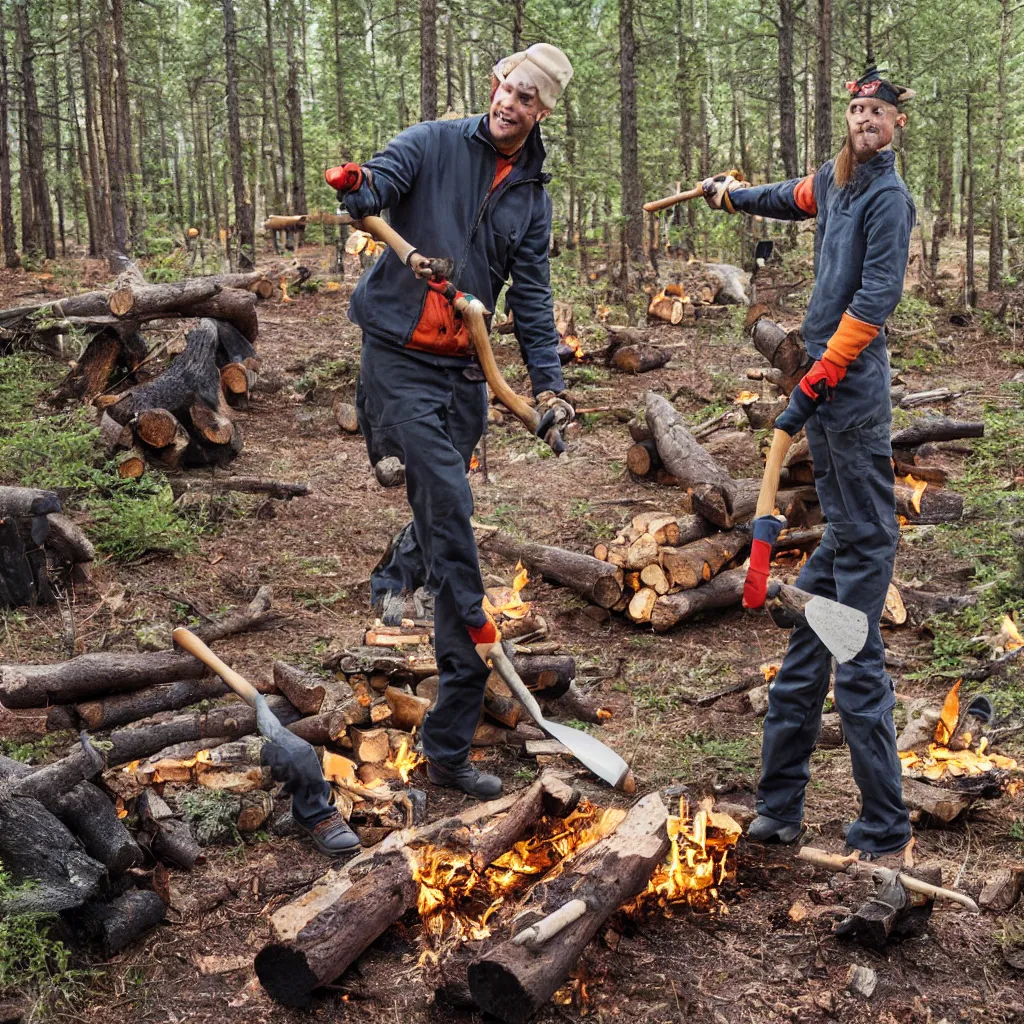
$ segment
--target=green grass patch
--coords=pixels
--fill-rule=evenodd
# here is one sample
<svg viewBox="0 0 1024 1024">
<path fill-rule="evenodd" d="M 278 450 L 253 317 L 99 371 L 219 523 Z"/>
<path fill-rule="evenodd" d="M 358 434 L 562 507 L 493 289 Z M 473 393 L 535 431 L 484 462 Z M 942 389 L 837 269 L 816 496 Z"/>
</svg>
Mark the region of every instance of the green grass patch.
<svg viewBox="0 0 1024 1024">
<path fill-rule="evenodd" d="M 10 425 L 18 422 L 30 413 L 40 392 L 53 384 L 59 376 L 54 361 L 29 354 L 19 353 L 0 357 L 0 435 Z"/>
<path fill-rule="evenodd" d="M 94 972 L 77 969 L 72 966 L 70 949 L 49 935 L 49 925 L 57 920 L 56 916 L 31 913 L 4 914 L 0 910 L 0 994 L 20 994 L 29 998 L 33 1003 L 26 1020 L 40 1020 L 63 1011 L 72 1011 L 81 1004 L 87 982 L 94 976 Z M 0 867 L 0 907 L 26 893 L 31 887 L 31 883 L 15 885 L 8 874 Z"/>
<path fill-rule="evenodd" d="M 150 472 L 138 481 L 120 480 L 112 463 L 104 463 L 98 430 L 83 407 L 56 415 L 25 418 L 32 404 L 22 404 L 19 421 L 8 420 L 0 429 L 0 481 L 23 486 L 59 490 L 67 504 L 85 510 L 90 517 L 83 527 L 101 554 L 126 563 L 152 551 L 181 555 L 192 551 L 206 521 L 184 518 L 174 507 L 172 494 L 163 473 Z"/>
<path fill-rule="evenodd" d="M 679 774 L 692 776 L 710 767 L 727 766 L 732 773 L 738 775 L 750 774 L 757 770 L 759 759 L 759 749 L 757 741 L 751 737 L 741 737 L 726 739 L 702 732 L 692 732 L 673 741 L 673 748 L 679 760 Z"/>
<path fill-rule="evenodd" d="M 38 739 L 21 741 L 8 738 L 0 738 L 0 754 L 9 758 L 28 764 L 37 764 L 42 763 L 50 759 L 50 755 L 57 749 L 63 750 L 73 738 L 73 734 L 65 731 L 46 734 Z"/>
<path fill-rule="evenodd" d="M 303 375 L 295 384 L 295 389 L 300 392 L 309 391 L 319 387 L 326 388 L 348 386 L 354 386 L 359 370 L 358 360 L 343 357 L 344 359 L 334 360 L 308 365 Z"/>
</svg>

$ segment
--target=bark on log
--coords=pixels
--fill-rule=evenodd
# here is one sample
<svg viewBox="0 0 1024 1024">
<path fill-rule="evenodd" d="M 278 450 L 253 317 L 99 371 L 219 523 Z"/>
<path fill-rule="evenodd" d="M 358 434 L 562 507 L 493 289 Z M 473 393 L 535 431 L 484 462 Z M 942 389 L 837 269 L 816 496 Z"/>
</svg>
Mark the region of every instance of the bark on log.
<svg viewBox="0 0 1024 1024">
<path fill-rule="evenodd" d="M 60 499 L 54 491 L 22 487 L 0 486 L 0 518 L 28 516 L 44 516 L 50 513 L 59 513 L 62 509 Z"/>
<path fill-rule="evenodd" d="M 273 677 L 278 690 L 304 715 L 316 714 L 320 711 L 327 693 L 327 680 L 280 661 L 273 663 Z"/>
<path fill-rule="evenodd" d="M 603 716 L 599 713 L 599 709 L 575 682 L 571 682 L 564 693 L 549 702 L 547 708 L 559 717 L 597 724 L 601 724 L 608 717 L 607 713 Z M 546 699 L 545 695 L 539 694 L 542 699 Z"/>
<path fill-rule="evenodd" d="M 682 486 L 693 488 L 707 487 L 721 496 L 727 510 L 731 510 L 736 485 L 728 473 L 699 443 L 692 435 L 679 414 L 665 398 L 653 392 L 648 392 L 646 399 L 646 420 L 652 430 L 660 457 L 666 469 L 679 480 Z"/>
<path fill-rule="evenodd" d="M 760 481 L 752 479 L 742 479 L 735 482 L 731 505 L 727 504 L 720 492 L 709 486 L 702 486 L 695 489 L 691 497 L 694 510 L 720 529 L 730 529 L 753 518 L 760 489 Z M 811 485 L 797 488 L 787 488 L 779 491 L 776 496 L 776 506 L 792 524 L 799 526 L 801 519 L 800 504 L 817 502 L 816 490 Z"/>
<path fill-rule="evenodd" d="M 913 488 L 897 483 L 894 488 L 897 513 L 906 517 L 910 522 L 920 524 L 939 524 L 959 521 L 963 517 L 964 505 L 963 496 L 953 491 L 928 486 L 920 497 L 920 513 L 913 506 Z"/>
<path fill-rule="evenodd" d="M 53 913 L 81 905 L 96 896 L 106 872 L 104 865 L 87 855 L 69 829 L 39 801 L 29 797 L 14 795 L 0 801 L 0 860 L 16 884 L 32 879 L 36 884 L 23 893 L 0 904 L 0 915 L 20 913 Z"/>
<path fill-rule="evenodd" d="M 69 915 L 69 920 L 76 933 L 98 946 L 105 957 L 111 957 L 131 944 L 155 927 L 164 919 L 166 907 L 162 899 L 155 891 L 134 889 L 124 893 L 112 901 L 103 903 L 89 903 Z"/>
<path fill-rule="evenodd" d="M 484 538 L 480 545 L 484 550 L 495 552 L 513 560 L 521 560 L 528 568 L 561 585 L 566 586 L 602 607 L 610 607 L 621 597 L 622 589 L 616 567 L 593 557 L 559 548 L 516 539 L 496 531 Z"/>
<path fill-rule="evenodd" d="M 322 746 L 327 744 L 340 742 L 346 734 L 348 726 L 344 713 L 337 711 L 329 711 L 301 718 L 289 725 L 287 729 L 314 746 Z"/>
<path fill-rule="evenodd" d="M 658 598 L 652 614 L 651 623 L 656 632 L 663 632 L 703 611 L 732 606 L 740 603 L 746 576 L 744 567 L 724 572 L 706 584 L 691 590 Z"/>
<path fill-rule="evenodd" d="M 576 676 L 576 668 L 575 659 L 569 655 L 524 655 L 514 654 L 511 659 L 514 666 L 527 687 L 534 692 L 538 699 L 549 700 L 557 699 L 567 692 Z"/>
<path fill-rule="evenodd" d="M 151 837 L 150 850 L 158 860 L 167 861 L 188 870 L 206 861 L 205 855 L 193 836 L 187 823 L 177 819 L 165 801 L 153 789 L 145 789 L 139 797 L 136 805 L 140 818 Z"/>
<path fill-rule="evenodd" d="M 894 448 L 904 448 L 915 447 L 925 443 L 955 440 L 965 438 L 979 438 L 984 436 L 984 423 L 980 421 L 957 421 L 944 417 L 925 417 L 916 421 L 909 426 L 893 433 L 891 440 Z"/>
<path fill-rule="evenodd" d="M 660 556 L 661 564 L 667 573 L 672 586 L 691 589 L 710 580 L 730 561 L 741 553 L 750 544 L 750 538 L 746 531 L 735 530 L 730 532 L 713 535 L 680 547 L 673 548 L 667 547 L 661 549 Z"/>
<path fill-rule="evenodd" d="M 612 355 L 611 362 L 612 367 L 621 372 L 634 375 L 651 371 L 665 366 L 672 357 L 672 352 L 652 345 L 632 346 L 620 346 Z"/>
<path fill-rule="evenodd" d="M 133 691 L 75 705 L 74 709 L 84 726 L 93 731 L 111 729 L 152 716 L 160 712 L 178 710 L 204 700 L 218 699 L 230 692 L 224 683 L 217 678 L 202 678 L 190 680 L 181 680 L 149 686 Z"/>
<path fill-rule="evenodd" d="M 50 399 L 56 405 L 72 400 L 89 400 L 106 391 L 118 381 L 128 379 L 145 360 L 148 347 L 144 338 L 129 326 L 114 325 L 101 328 L 93 336 L 67 374 L 57 385 Z"/>
<path fill-rule="evenodd" d="M 812 361 L 805 348 L 801 334 L 798 330 L 787 332 L 766 317 L 767 307 L 756 306 L 751 309 L 746 322 L 755 348 L 781 376 L 777 382 L 781 390 L 788 396 L 809 367 Z"/>
<path fill-rule="evenodd" d="M 177 479 L 171 481 L 172 490 L 176 496 L 198 490 L 208 490 L 212 495 L 221 491 L 235 491 L 245 493 L 264 493 L 276 498 L 289 499 L 298 496 L 307 496 L 310 492 L 309 484 L 251 477 L 214 475 L 212 479 L 205 477 L 201 479 Z"/>
<path fill-rule="evenodd" d="M 468 981 L 474 1002 L 482 1010 L 512 1024 L 524 1024 L 540 1010 L 563 983 L 587 945 L 610 915 L 645 888 L 651 875 L 668 851 L 670 844 L 666 828 L 669 810 L 656 792 L 638 801 L 614 832 L 581 853 L 565 860 L 557 877 L 537 884 L 524 904 L 524 911 L 536 919 L 549 915 L 571 899 L 581 899 L 587 906 L 584 914 L 546 942 L 537 952 L 509 940 L 486 952 L 468 968 Z"/>
</svg>

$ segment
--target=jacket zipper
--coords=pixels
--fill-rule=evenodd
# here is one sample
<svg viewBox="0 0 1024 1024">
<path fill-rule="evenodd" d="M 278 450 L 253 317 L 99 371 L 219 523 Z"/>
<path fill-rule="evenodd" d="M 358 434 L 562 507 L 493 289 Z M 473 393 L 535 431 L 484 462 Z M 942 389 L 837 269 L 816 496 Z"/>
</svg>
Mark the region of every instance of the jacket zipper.
<svg viewBox="0 0 1024 1024">
<path fill-rule="evenodd" d="M 492 199 L 496 200 L 510 189 L 517 186 L 530 183 L 540 183 L 540 177 L 530 177 L 504 183 L 494 192 L 488 192 L 478 209 L 463 252 L 456 266 L 453 278 L 458 279 L 465 265 L 473 239 L 488 205 Z"/>
</svg>

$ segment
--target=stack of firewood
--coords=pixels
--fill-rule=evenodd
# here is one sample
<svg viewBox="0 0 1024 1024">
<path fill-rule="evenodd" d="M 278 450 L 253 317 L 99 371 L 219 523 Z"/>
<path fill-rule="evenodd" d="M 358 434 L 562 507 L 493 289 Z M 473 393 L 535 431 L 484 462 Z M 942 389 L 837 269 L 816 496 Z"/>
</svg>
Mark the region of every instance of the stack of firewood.
<svg viewBox="0 0 1024 1024">
<path fill-rule="evenodd" d="M 89 583 L 88 567 L 95 557 L 93 546 L 78 527 L 62 513 L 62 502 L 54 491 L 15 487 L 0 487 L 0 608 L 51 603 L 74 588 Z"/>
<path fill-rule="evenodd" d="M 727 264 L 684 264 L 682 272 L 676 274 L 671 282 L 652 295 L 648 309 L 648 318 L 674 325 L 706 315 L 718 314 L 718 310 L 710 307 L 730 305 L 748 305 L 746 286 L 749 277 L 740 268 Z"/>
</svg>

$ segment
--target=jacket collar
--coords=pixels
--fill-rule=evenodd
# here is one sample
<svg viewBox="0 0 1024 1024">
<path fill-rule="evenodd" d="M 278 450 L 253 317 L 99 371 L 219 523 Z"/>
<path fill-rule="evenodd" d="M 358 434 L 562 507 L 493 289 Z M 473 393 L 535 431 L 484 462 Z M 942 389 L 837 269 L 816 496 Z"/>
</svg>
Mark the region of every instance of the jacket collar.
<svg viewBox="0 0 1024 1024">
<path fill-rule="evenodd" d="M 892 171 L 895 165 L 895 152 L 890 149 L 876 154 L 872 159 L 863 164 L 858 164 L 855 169 L 849 185 L 852 195 L 859 195 L 866 191 L 872 182 L 877 178 Z"/>
<path fill-rule="evenodd" d="M 541 135 L 539 122 L 534 127 L 523 146 L 517 165 L 517 178 L 536 179 L 544 180 L 542 169 L 546 156 L 546 152 Z M 497 154 L 497 150 L 490 135 L 488 124 L 488 114 L 483 114 L 472 130 L 471 135 L 487 146 Z"/>
</svg>

